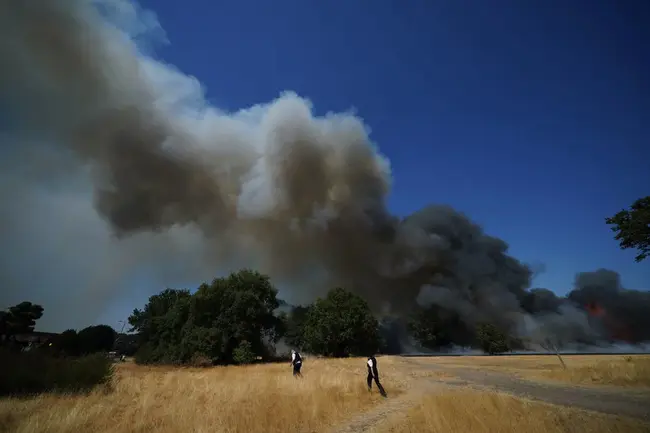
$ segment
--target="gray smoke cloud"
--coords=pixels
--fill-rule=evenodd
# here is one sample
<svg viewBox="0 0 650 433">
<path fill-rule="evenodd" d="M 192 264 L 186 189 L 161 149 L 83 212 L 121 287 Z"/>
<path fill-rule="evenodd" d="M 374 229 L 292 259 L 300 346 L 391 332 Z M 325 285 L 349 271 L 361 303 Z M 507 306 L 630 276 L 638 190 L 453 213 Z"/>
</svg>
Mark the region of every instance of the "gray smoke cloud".
<svg viewBox="0 0 650 433">
<path fill-rule="evenodd" d="M 260 269 L 288 289 L 282 296 L 294 303 L 309 302 L 333 286 L 342 285 L 364 296 L 376 312 L 401 315 L 420 305 L 436 304 L 457 311 L 468 324 L 483 320 L 501 321 L 526 333 L 543 325 L 520 307 L 533 274 L 532 269 L 508 255 L 506 242 L 488 235 L 468 217 L 447 206 L 432 205 L 402 220 L 390 214 L 385 203 L 391 184 L 390 164 L 375 147 L 362 120 L 349 112 L 314 117 L 310 101 L 288 91 L 275 100 L 229 114 L 207 103 L 201 83 L 149 55 L 150 47 L 167 40 L 154 15 L 125 0 L 85 1 L 81 0 L 19 1 L 1 0 L 0 13 L 0 113 L 3 117 L 0 156 L 2 251 L 0 269 L 1 305 L 28 299 L 45 305 L 44 323 L 57 328 L 86 325 L 124 292 L 134 278 L 146 274 L 152 285 L 210 279 L 219 271 L 244 266 Z M 553 330 L 582 312 L 554 310 Z"/>
</svg>

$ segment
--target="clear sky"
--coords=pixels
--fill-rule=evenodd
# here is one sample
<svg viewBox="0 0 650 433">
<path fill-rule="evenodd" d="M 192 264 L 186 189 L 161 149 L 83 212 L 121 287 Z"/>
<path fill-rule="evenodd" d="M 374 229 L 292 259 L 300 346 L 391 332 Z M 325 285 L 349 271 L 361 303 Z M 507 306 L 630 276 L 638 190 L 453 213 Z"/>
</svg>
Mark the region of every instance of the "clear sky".
<svg viewBox="0 0 650 433">
<path fill-rule="evenodd" d="M 141 0 L 140 5 L 155 12 L 171 43 L 158 49 L 158 57 L 197 77 L 205 86 L 211 103 L 231 111 L 276 98 L 282 90 L 292 90 L 313 101 L 316 113 L 354 109 L 372 129 L 371 138 L 390 159 L 395 180 L 389 208 L 403 216 L 430 202 L 449 204 L 466 213 L 490 233 L 509 242 L 512 254 L 523 261 L 543 264 L 546 269 L 533 283 L 563 294 L 570 289 L 575 273 L 605 267 L 620 272 L 626 288 L 650 288 L 650 262 L 634 263 L 634 251 L 620 251 L 604 219 L 650 191 L 650 1 L 529 0 L 453 1 L 416 0 L 402 1 L 354 1 L 242 0 L 235 2 L 213 1 Z M 113 325 L 118 315 L 139 305 L 117 305 L 102 320 Z M 123 302 L 144 302 L 146 297 L 135 296 Z"/>
</svg>

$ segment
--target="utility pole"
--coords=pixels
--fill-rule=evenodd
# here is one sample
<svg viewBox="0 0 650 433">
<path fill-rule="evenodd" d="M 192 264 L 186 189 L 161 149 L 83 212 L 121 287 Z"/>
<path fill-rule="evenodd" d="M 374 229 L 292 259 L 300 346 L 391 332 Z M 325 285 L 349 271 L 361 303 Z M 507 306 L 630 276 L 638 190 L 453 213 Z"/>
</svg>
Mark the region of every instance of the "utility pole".
<svg viewBox="0 0 650 433">
<path fill-rule="evenodd" d="M 122 323 L 122 326 L 120 331 L 115 341 L 114 342 L 114 349 L 120 341 L 122 337 L 127 321 L 125 320 L 120 320 L 116 323 Z"/>
</svg>

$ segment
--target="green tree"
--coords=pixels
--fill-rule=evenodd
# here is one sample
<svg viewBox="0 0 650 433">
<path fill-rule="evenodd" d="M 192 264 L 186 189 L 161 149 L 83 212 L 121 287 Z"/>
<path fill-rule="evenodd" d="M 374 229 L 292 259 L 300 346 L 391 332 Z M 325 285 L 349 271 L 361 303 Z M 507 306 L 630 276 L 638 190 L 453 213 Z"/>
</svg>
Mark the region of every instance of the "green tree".
<svg viewBox="0 0 650 433">
<path fill-rule="evenodd" d="M 79 349 L 82 354 L 90 354 L 100 352 L 107 352 L 112 350 L 117 333 L 113 328 L 107 325 L 98 325 L 94 326 L 90 326 L 83 329 L 77 334 L 78 338 Z"/>
<path fill-rule="evenodd" d="M 650 195 L 637 200 L 631 205 L 630 209 L 624 209 L 620 211 L 613 216 L 605 219 L 606 224 L 610 225 L 612 231 L 616 233 L 615 238 L 619 243 L 621 249 L 627 249 L 632 248 L 637 249 L 639 253 L 635 258 L 635 262 L 639 262 L 650 256 Z"/>
<path fill-rule="evenodd" d="M 188 299 L 191 297 L 189 290 L 167 289 L 158 294 L 151 296 L 142 311 L 136 308 L 128 319 L 128 322 L 131 326 L 130 332 L 136 331 L 140 337 L 145 340 L 149 340 L 150 336 L 158 332 L 158 326 L 168 312 L 174 308 L 178 300 L 183 299 Z"/>
<path fill-rule="evenodd" d="M 11 307 L 5 311 L 0 311 L 0 340 L 0 344 L 15 347 L 22 346 L 16 342 L 14 336 L 18 334 L 30 333 L 34 331 L 36 321 L 42 317 L 44 310 L 42 306 L 25 301 Z"/>
<path fill-rule="evenodd" d="M 289 346 L 296 348 L 302 349 L 304 345 L 304 335 L 303 337 L 305 323 L 307 319 L 310 310 L 310 306 L 295 306 L 286 317 L 285 322 L 285 328 L 286 330 L 284 336 L 285 340 Z"/>
<path fill-rule="evenodd" d="M 509 339 L 506 333 L 505 333 L 493 324 L 484 323 L 477 326 L 477 339 L 482 350 L 486 353 L 492 355 L 503 353 L 511 350 Z"/>
<path fill-rule="evenodd" d="M 268 356 L 267 343 L 274 343 L 282 336 L 283 326 L 281 319 L 275 316 L 274 312 L 278 307 L 277 292 L 267 276 L 251 270 L 245 269 L 223 278 L 216 279 L 209 285 L 203 283 L 192 297 L 188 322 L 185 329 L 187 337 L 184 342 L 195 346 L 218 362 L 229 363 L 233 361 L 233 351 L 243 341 L 248 341 L 256 356 Z"/>
<path fill-rule="evenodd" d="M 149 302 L 142 311 L 136 309 L 128 321 L 138 333 L 138 352 L 135 361 L 143 363 L 162 363 L 175 364 L 187 362 L 191 359 L 193 353 L 183 353 L 185 346 L 183 345 L 184 331 L 189 315 L 191 296 L 189 290 L 178 290 L 166 289 L 158 295 L 150 297 Z"/>
<path fill-rule="evenodd" d="M 63 332 L 56 337 L 53 343 L 55 350 L 60 353 L 64 354 L 68 356 L 79 356 L 81 353 L 81 348 L 79 336 L 76 330 L 70 329 Z"/>
<path fill-rule="evenodd" d="M 8 312 L 5 316 L 6 326 L 8 333 L 12 335 L 14 334 L 27 333 L 33 332 L 35 327 L 36 321 L 42 317 L 44 310 L 42 306 L 25 301 L 9 308 Z"/>
<path fill-rule="evenodd" d="M 247 341 L 255 356 L 266 356 L 269 343 L 276 342 L 282 334 L 282 321 L 273 314 L 278 307 L 277 292 L 267 276 L 245 269 L 224 278 L 215 279 L 209 284 L 202 284 L 194 294 L 190 295 L 189 291 L 175 291 L 169 289 L 151 298 L 143 310 L 135 310 L 129 320 L 134 330 L 140 334 L 142 346 L 136 356 L 137 362 L 189 363 L 199 355 L 216 363 L 233 363 L 234 352 L 243 341 Z"/>
<path fill-rule="evenodd" d="M 325 298 L 317 300 L 309 310 L 304 324 L 303 341 L 306 350 L 314 353 L 328 356 L 341 357 L 351 355 L 364 355 L 377 352 L 379 344 L 378 321 L 373 315 L 368 305 L 361 297 L 341 288 L 335 288 L 329 292 Z"/>
<path fill-rule="evenodd" d="M 253 350 L 252 346 L 249 342 L 244 340 L 234 349 L 233 354 L 233 361 L 238 364 L 251 364 L 256 360 L 256 356 Z"/>
</svg>

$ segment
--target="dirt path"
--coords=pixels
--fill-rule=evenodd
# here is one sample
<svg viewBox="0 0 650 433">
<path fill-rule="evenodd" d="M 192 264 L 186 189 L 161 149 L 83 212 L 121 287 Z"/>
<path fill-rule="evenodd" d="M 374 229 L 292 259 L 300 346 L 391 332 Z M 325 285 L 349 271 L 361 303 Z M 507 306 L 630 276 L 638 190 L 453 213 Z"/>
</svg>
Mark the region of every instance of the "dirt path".
<svg viewBox="0 0 650 433">
<path fill-rule="evenodd" d="M 394 398 L 389 397 L 383 402 L 369 411 L 357 415 L 343 424 L 335 426 L 331 431 L 333 433 L 354 433 L 365 432 L 378 425 L 390 416 L 400 414 L 405 416 L 408 409 L 412 407 L 426 394 L 430 394 L 438 392 L 442 392 L 450 388 L 442 383 L 437 383 L 431 380 L 424 380 L 404 393 Z"/>
<path fill-rule="evenodd" d="M 448 385 L 467 386 L 474 388 L 486 388 L 552 404 L 568 406 L 610 414 L 630 417 L 650 421 L 650 399 L 646 396 L 636 394 L 613 388 L 591 388 L 558 384 L 542 383 L 525 380 L 510 375 L 487 370 L 478 370 L 437 365 L 431 362 L 424 362 L 412 361 L 412 365 L 417 368 L 422 368 L 446 373 L 455 376 L 456 380 L 447 381 Z"/>
<path fill-rule="evenodd" d="M 533 382 L 520 379 L 510 375 L 486 370 L 475 370 L 445 366 L 417 359 L 405 359 L 400 367 L 408 371 L 437 372 L 446 376 L 444 381 L 432 376 L 421 376 L 406 392 L 394 398 L 389 397 L 381 404 L 369 411 L 358 415 L 344 423 L 333 428 L 331 433 L 340 433 L 365 432 L 379 425 L 391 415 L 406 414 L 407 409 L 414 406 L 423 395 L 447 391 L 456 387 L 469 387 L 475 389 L 488 389 L 558 405 L 569 406 L 608 414 L 624 416 L 650 421 L 650 399 L 620 390 L 577 387 Z"/>
</svg>

